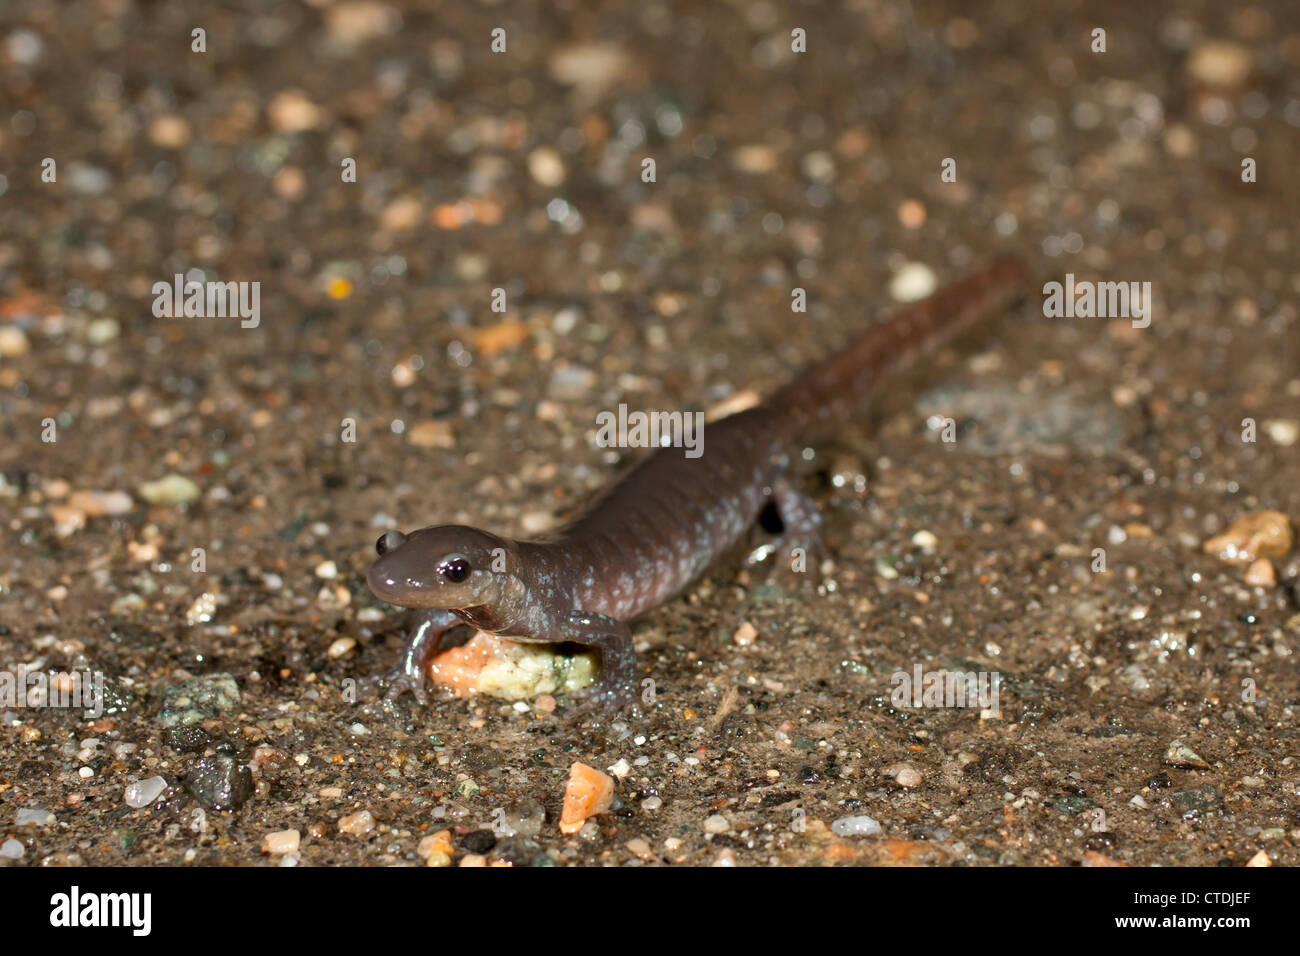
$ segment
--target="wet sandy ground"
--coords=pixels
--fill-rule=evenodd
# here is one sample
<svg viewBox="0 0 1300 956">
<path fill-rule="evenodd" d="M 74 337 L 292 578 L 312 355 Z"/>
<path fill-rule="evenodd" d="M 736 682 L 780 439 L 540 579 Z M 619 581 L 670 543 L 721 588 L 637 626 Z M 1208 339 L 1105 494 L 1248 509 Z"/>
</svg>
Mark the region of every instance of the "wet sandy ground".
<svg viewBox="0 0 1300 956">
<path fill-rule="evenodd" d="M 0 22 L 0 666 L 103 672 L 110 706 L 98 720 L 54 708 L 0 706 L 0 862 L 7 864 L 614 864 L 1295 864 L 1300 833 L 1297 723 L 1300 559 L 1292 549 L 1250 569 L 1201 549 L 1239 517 L 1271 509 L 1296 520 L 1300 358 L 1295 233 L 1300 122 L 1300 29 L 1294 4 L 1102 4 L 1025 18 L 1008 6 L 858 0 L 807 7 L 771 3 L 500 6 L 456 3 L 163 4 L 17 1 Z M 553 524 L 618 470 L 619 457 L 592 445 L 596 412 L 617 406 L 701 410 L 748 389 L 764 394 L 916 290 L 1006 252 L 1026 259 L 1035 287 L 973 350 L 948 349 L 809 463 L 806 485 L 823 505 L 834 564 L 819 588 L 776 592 L 734 560 L 636 627 L 641 668 L 660 690 L 656 705 L 607 729 L 499 701 L 342 700 L 347 683 L 388 668 L 402 645 L 403 614 L 371 597 L 362 575 L 382 530 L 458 521 L 521 536 Z M 260 320 L 154 317 L 152 285 L 194 268 L 208 279 L 260 282 Z M 1044 318 L 1038 286 L 1065 278 L 1152 283 L 1152 321 Z M 889 676 L 915 667 L 999 673 L 1001 709 L 895 707 Z M 571 762 L 614 769 L 616 805 L 570 837 L 556 827 Z M 174 694 L 191 677 L 197 708 L 189 715 Z M 793 287 L 807 289 L 809 312 L 791 315 Z M 789 51 L 793 28 L 807 30 L 807 53 Z M 942 415 L 955 420 L 957 442 L 939 440 Z M 1107 52 L 1090 52 L 1095 26 L 1107 29 Z"/>
</svg>

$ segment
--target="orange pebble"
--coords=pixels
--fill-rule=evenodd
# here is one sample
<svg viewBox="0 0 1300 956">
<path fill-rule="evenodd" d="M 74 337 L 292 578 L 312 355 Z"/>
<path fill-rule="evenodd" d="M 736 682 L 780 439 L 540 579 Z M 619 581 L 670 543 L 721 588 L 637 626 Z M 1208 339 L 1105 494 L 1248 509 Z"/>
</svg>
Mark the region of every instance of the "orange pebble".
<svg viewBox="0 0 1300 956">
<path fill-rule="evenodd" d="M 605 811 L 611 806 L 614 792 L 614 781 L 612 777 L 580 762 L 575 762 L 571 766 L 564 798 L 559 830 L 566 834 L 572 834 L 580 830 L 587 819 Z"/>
</svg>

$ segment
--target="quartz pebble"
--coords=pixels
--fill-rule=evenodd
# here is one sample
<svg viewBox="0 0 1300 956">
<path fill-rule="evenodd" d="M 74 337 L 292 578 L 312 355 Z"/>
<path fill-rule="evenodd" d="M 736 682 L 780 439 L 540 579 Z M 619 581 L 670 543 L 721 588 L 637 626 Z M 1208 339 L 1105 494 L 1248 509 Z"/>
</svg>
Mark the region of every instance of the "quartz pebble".
<svg viewBox="0 0 1300 956">
<path fill-rule="evenodd" d="M 529 174 L 534 181 L 540 185 L 550 188 L 558 187 L 564 182 L 566 175 L 566 170 L 563 162 L 558 152 L 551 147 L 539 147 L 529 154 L 527 163 Z"/>
<path fill-rule="evenodd" d="M 273 831 L 264 835 L 261 845 L 262 852 L 274 855 L 282 855 L 297 852 L 300 845 L 300 832 L 296 830 Z"/>
<path fill-rule="evenodd" d="M 159 505 L 176 505 L 192 502 L 200 496 L 200 489 L 191 479 L 174 473 L 155 481 L 143 483 L 138 490 L 141 497 L 150 504 Z"/>
<path fill-rule="evenodd" d="M 1257 558 L 1249 567 L 1244 576 L 1245 583 L 1252 586 L 1263 587 L 1272 587 L 1276 585 L 1276 574 L 1273 564 L 1266 558 Z"/>
<path fill-rule="evenodd" d="M 902 787 L 913 788 L 922 784 L 923 776 L 915 767 L 906 763 L 900 763 L 892 766 L 886 770 L 887 774 L 894 777 L 895 781 Z"/>
<path fill-rule="evenodd" d="M 335 659 L 343 657 L 350 653 L 355 647 L 357 642 L 354 638 L 345 636 L 337 639 L 331 644 L 327 651 L 327 656 Z"/>
<path fill-rule="evenodd" d="M 840 817 L 831 823 L 831 831 L 839 836 L 869 836 L 881 834 L 882 828 L 878 821 L 866 815 Z"/>
<path fill-rule="evenodd" d="M 11 358 L 17 357 L 27 354 L 30 350 L 30 345 L 26 336 L 22 329 L 12 325 L 0 325 L 0 357 Z"/>
<path fill-rule="evenodd" d="M 889 294 L 896 301 L 905 303 L 917 301 L 931 295 L 937 286 L 937 278 L 933 270 L 923 263 L 907 263 L 894 274 L 889 283 Z"/>
<path fill-rule="evenodd" d="M 1278 511 L 1272 510 L 1262 510 L 1245 515 L 1233 522 L 1224 532 L 1209 539 L 1203 545 L 1204 553 L 1216 555 L 1220 560 L 1235 563 L 1249 563 L 1260 557 L 1283 557 L 1290 551 L 1293 543 L 1293 534 L 1288 516 Z"/>
<path fill-rule="evenodd" d="M 1240 85 L 1250 73 L 1252 62 L 1251 51 L 1238 43 L 1216 39 L 1210 39 L 1204 41 L 1192 50 L 1186 61 L 1187 70 L 1192 77 L 1207 86 L 1219 88 L 1230 88 Z"/>
<path fill-rule="evenodd" d="M 362 810 L 339 819 L 338 826 L 339 832 L 359 836 L 367 834 L 375 829 L 375 819 L 369 810 Z"/>
<path fill-rule="evenodd" d="M 154 802 L 167 788 L 167 781 L 161 776 L 154 776 L 149 778 L 129 784 L 125 789 L 124 800 L 127 805 L 136 809 L 143 808 Z"/>
</svg>

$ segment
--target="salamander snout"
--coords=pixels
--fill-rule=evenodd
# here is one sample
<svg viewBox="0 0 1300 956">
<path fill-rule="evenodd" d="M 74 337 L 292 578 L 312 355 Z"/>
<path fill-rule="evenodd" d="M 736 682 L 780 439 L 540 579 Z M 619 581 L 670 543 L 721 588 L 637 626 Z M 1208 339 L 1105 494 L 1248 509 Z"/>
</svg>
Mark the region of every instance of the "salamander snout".
<svg viewBox="0 0 1300 956">
<path fill-rule="evenodd" d="M 375 546 L 378 557 L 367 573 L 368 584 L 375 595 L 388 602 L 410 608 L 462 608 L 486 603 L 492 599 L 498 570 L 507 570 L 507 542 L 481 531 L 463 526 L 441 526 L 417 530 L 408 535 L 393 529 L 378 539 Z"/>
</svg>

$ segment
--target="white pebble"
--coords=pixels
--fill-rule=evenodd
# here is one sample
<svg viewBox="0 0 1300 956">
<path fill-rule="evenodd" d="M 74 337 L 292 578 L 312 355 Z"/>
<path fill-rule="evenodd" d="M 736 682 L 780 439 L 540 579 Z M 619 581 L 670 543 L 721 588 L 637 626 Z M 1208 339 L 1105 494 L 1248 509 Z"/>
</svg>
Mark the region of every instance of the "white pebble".
<svg viewBox="0 0 1300 956">
<path fill-rule="evenodd" d="M 196 599 L 186 611 L 186 621 L 190 626 L 211 621 L 217 605 L 216 595 L 210 592 L 205 592 Z"/>
<path fill-rule="evenodd" d="M 300 845 L 300 832 L 296 830 L 287 830 L 268 833 L 264 835 L 261 846 L 263 852 L 273 855 L 282 855 L 297 852 Z"/>
<path fill-rule="evenodd" d="M 327 656 L 336 659 L 345 656 L 353 650 L 357 643 L 354 637 L 340 637 L 331 644 L 327 651 Z"/>
<path fill-rule="evenodd" d="M 910 764 L 902 763 L 892 766 L 889 771 L 899 785 L 909 788 L 913 788 L 920 785 L 923 779 L 922 774 Z"/>
<path fill-rule="evenodd" d="M 161 795 L 167 787 L 167 781 L 161 776 L 154 776 L 147 779 L 129 784 L 125 789 L 124 799 L 128 806 L 138 809 L 149 805 Z"/>
<path fill-rule="evenodd" d="M 703 823 L 703 828 L 706 833 L 710 833 L 717 834 L 727 832 L 730 828 L 730 824 L 726 817 L 719 814 L 715 814 L 706 818 Z"/>
<path fill-rule="evenodd" d="M 912 302 L 925 298 L 934 292 L 937 284 L 935 273 L 923 263 L 907 263 L 896 272 L 889 283 L 889 294 L 895 300 L 901 302 Z"/>
<path fill-rule="evenodd" d="M 7 45 L 9 56 L 16 62 L 29 67 L 34 64 L 40 59 L 44 45 L 41 36 L 34 31 L 26 28 L 19 28 L 10 33 L 7 39 Z"/>
<path fill-rule="evenodd" d="M 1300 422 L 1287 419 L 1274 419 L 1263 422 L 1264 430 L 1274 442 L 1285 447 L 1293 446 L 1300 437 Z"/>
<path fill-rule="evenodd" d="M 529 174 L 535 182 L 546 187 L 556 187 L 563 183 L 566 173 L 564 164 L 558 152 L 550 147 L 539 147 L 529 154 L 527 162 Z"/>
<path fill-rule="evenodd" d="M 933 551 L 937 544 L 937 537 L 931 532 L 927 530 L 922 530 L 915 533 L 911 539 L 913 544 L 927 552 Z"/>
<path fill-rule="evenodd" d="M 16 860 L 21 859 L 25 851 L 24 845 L 18 840 L 11 838 L 0 844 L 0 856 L 7 858 Z"/>
<path fill-rule="evenodd" d="M 871 836 L 881 834 L 882 828 L 878 821 L 866 815 L 841 817 L 831 824 L 832 832 L 840 836 Z"/>
</svg>

